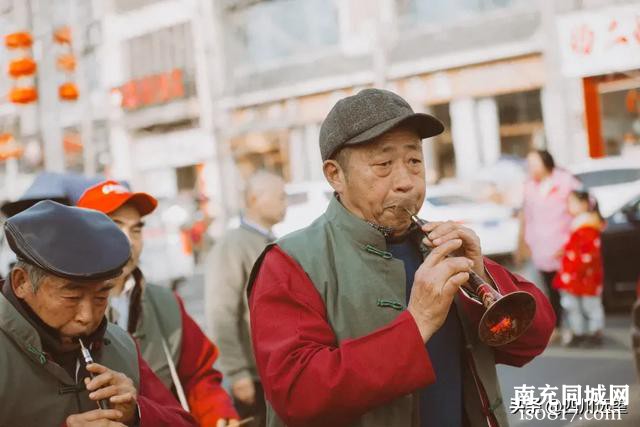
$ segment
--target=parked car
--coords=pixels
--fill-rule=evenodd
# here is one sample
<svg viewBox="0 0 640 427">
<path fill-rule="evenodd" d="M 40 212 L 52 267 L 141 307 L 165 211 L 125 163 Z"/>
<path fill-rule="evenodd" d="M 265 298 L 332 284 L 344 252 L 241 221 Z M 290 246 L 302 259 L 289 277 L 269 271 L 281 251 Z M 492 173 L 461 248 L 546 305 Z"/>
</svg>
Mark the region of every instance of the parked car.
<svg viewBox="0 0 640 427">
<path fill-rule="evenodd" d="M 488 201 L 478 200 L 464 188 L 458 185 L 452 184 L 448 185 L 440 185 L 428 187 L 424 204 L 420 211 L 419 216 L 430 221 L 445 221 L 450 220 L 458 222 L 475 231 L 481 242 L 483 254 L 489 256 L 509 255 L 515 252 L 518 242 L 519 223 L 513 209 L 507 206 Z"/>
<path fill-rule="evenodd" d="M 569 171 L 574 174 L 598 201 L 601 213 L 606 218 L 613 214 L 633 197 L 640 192 L 640 166 L 637 161 L 620 157 L 608 157 L 600 159 L 592 159 L 586 162 L 569 167 Z"/>
<path fill-rule="evenodd" d="M 425 202 L 418 215 L 427 220 L 434 221 L 454 220 L 462 223 L 475 231 L 481 239 L 484 254 L 491 256 L 513 253 L 517 246 L 518 230 L 518 222 L 510 208 L 495 203 L 478 201 L 468 195 L 465 187 L 457 184 L 428 186 Z M 325 182 L 308 182 L 297 184 L 289 184 L 286 188 L 289 203 L 285 219 L 274 227 L 274 233 L 279 237 L 309 225 L 314 220 L 324 212 L 333 194 L 333 189 Z"/>
<path fill-rule="evenodd" d="M 473 191 L 477 194 L 486 199 L 514 208 L 521 208 L 523 200 L 524 184 L 527 178 L 526 164 L 526 160 L 516 156 L 508 155 L 504 155 L 492 164 L 484 166 L 476 171 L 472 176 L 468 185 L 473 186 Z"/>
<path fill-rule="evenodd" d="M 636 161 L 622 157 L 609 157 L 600 159 L 592 159 L 580 164 L 571 166 L 569 170 L 574 174 L 598 201 L 600 212 L 607 222 L 602 234 L 602 255 L 604 271 L 603 301 L 607 309 L 630 307 L 634 300 L 634 291 L 640 272 L 640 201 L 640 166 Z"/>
<path fill-rule="evenodd" d="M 607 224 L 602 233 L 601 246 L 604 274 L 603 298 L 606 308 L 628 307 L 633 303 L 636 288 L 640 275 L 640 191 L 633 198 L 606 218 Z"/>
</svg>

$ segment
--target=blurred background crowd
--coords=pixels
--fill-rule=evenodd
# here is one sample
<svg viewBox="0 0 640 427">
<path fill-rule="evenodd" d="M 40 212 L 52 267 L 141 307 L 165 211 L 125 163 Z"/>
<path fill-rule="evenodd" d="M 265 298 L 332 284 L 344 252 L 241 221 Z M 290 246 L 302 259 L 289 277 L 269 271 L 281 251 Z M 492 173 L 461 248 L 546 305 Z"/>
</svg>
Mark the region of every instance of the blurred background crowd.
<svg viewBox="0 0 640 427">
<path fill-rule="evenodd" d="M 159 198 L 159 209 L 147 219 L 142 263 L 149 281 L 182 287 L 189 308 L 204 325 L 202 293 L 206 254 L 226 230 L 238 226 L 246 209 L 247 182 L 254 172 L 266 170 L 283 178 L 288 213 L 272 230 L 276 237 L 305 226 L 324 211 L 333 192 L 323 178 L 317 136 L 323 119 L 336 100 L 370 86 L 384 87 L 408 99 L 415 111 L 429 112 L 444 122 L 447 131 L 424 144 L 429 187 L 421 216 L 431 220 L 456 220 L 478 232 L 486 255 L 503 260 L 540 283 L 539 268 L 526 260 L 521 224 L 528 153 L 547 149 L 560 169 L 570 172 L 597 201 L 606 225 L 602 230 L 603 298 L 606 309 L 624 309 L 608 323 L 628 329 L 628 310 L 635 300 L 640 266 L 640 1 L 617 0 L 0 0 L 0 65 L 0 202 L 45 197 L 68 198 L 72 204 L 86 187 L 108 177 Z M 627 331 L 624 344 L 610 342 L 609 348 L 630 355 Z"/>
</svg>

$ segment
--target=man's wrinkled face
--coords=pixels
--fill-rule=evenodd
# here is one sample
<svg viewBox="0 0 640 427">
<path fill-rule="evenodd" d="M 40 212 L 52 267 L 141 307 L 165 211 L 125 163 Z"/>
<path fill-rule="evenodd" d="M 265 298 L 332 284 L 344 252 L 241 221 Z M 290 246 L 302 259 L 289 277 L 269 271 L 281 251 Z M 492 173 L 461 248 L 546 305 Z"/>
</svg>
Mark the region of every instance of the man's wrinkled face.
<svg viewBox="0 0 640 427">
<path fill-rule="evenodd" d="M 74 337 L 90 335 L 97 329 L 104 317 L 108 302 L 109 293 L 113 285 L 110 281 L 82 282 L 76 282 L 53 276 L 48 275 L 42 278 L 38 289 L 34 291 L 27 272 L 19 268 L 12 270 L 12 285 L 17 297 L 25 301 L 28 305 L 44 323 L 58 332 L 64 348 L 72 348 L 76 346 Z"/>
<path fill-rule="evenodd" d="M 325 174 L 333 187 L 340 196 L 340 200 L 347 209 L 360 218 L 393 229 L 395 235 L 404 233 L 411 224 L 409 216 L 403 208 L 407 208 L 412 212 L 417 213 L 422 205 L 425 194 L 425 171 L 420 137 L 413 130 L 397 129 L 385 133 L 374 142 L 346 148 L 348 152 L 346 161 L 341 166 L 334 160 L 325 161 Z"/>
<path fill-rule="evenodd" d="M 123 269 L 123 276 L 128 277 L 138 265 L 143 245 L 143 241 L 142 232 L 144 225 L 142 218 L 138 210 L 134 205 L 127 203 L 108 215 L 126 236 L 129 240 L 131 247 L 131 257 Z"/>
</svg>

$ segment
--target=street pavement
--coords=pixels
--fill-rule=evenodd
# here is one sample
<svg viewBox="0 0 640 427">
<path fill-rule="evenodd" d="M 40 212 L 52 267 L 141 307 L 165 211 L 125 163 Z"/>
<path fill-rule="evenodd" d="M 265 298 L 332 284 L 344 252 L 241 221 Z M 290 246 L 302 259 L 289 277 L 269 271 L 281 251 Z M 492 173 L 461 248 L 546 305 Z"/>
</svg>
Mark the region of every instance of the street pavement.
<svg viewBox="0 0 640 427">
<path fill-rule="evenodd" d="M 588 420 L 577 414 L 572 421 L 570 415 L 563 421 L 522 420 L 520 413 L 509 414 L 510 424 L 517 427 L 552 426 L 591 427 L 599 426 L 636 427 L 640 426 L 640 390 L 634 366 L 630 344 L 630 332 L 631 318 L 629 313 L 624 313 L 607 314 L 604 345 L 597 349 L 568 349 L 558 345 L 552 345 L 540 356 L 524 367 L 518 368 L 499 365 L 498 372 L 505 404 L 508 411 L 510 401 L 514 396 L 514 387 L 524 385 L 538 387 L 558 387 L 558 397 L 561 398 L 562 385 L 581 385 L 583 389 L 588 385 L 594 387 L 603 384 L 608 391 L 610 385 L 631 385 L 631 400 L 628 414 L 623 414 L 620 421 Z M 204 285 L 203 276 L 200 270 L 179 287 L 179 292 L 184 299 L 187 310 L 204 329 Z M 522 275 L 529 276 L 531 271 L 524 270 Z M 540 397 L 537 390 L 536 397 Z"/>
</svg>

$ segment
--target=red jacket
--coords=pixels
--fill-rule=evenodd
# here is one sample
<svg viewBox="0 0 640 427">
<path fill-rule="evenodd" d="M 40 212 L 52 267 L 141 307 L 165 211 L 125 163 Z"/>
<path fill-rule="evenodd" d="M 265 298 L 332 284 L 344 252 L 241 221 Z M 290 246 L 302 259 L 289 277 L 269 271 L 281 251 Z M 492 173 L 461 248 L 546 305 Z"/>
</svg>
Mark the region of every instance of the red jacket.
<svg viewBox="0 0 640 427">
<path fill-rule="evenodd" d="M 180 297 L 176 294 L 180 308 L 182 320 L 182 338 L 180 358 L 176 370 L 184 388 L 191 412 L 201 426 L 215 426 L 219 419 L 239 418 L 230 397 L 221 385 L 223 375 L 213 367 L 219 353 L 218 349 L 204 334 L 200 328 L 186 311 Z"/>
<path fill-rule="evenodd" d="M 565 246 L 560 269 L 554 279 L 553 283 L 554 287 L 579 296 L 591 296 L 600 295 L 603 283 L 603 270 L 601 258 L 600 245 L 601 224 L 597 223 L 587 222 L 578 227 L 574 230 Z"/>
<path fill-rule="evenodd" d="M 219 353 L 218 349 L 205 335 L 190 315 L 186 312 L 183 302 L 178 294 L 174 293 L 180 309 L 182 327 L 181 344 L 181 351 L 176 369 L 185 393 L 191 413 L 200 426 L 215 426 L 219 419 L 238 419 L 239 417 L 228 394 L 222 387 L 222 374 L 213 367 Z M 138 270 L 134 270 L 135 288 L 132 294 L 129 310 L 129 334 L 135 332 L 142 309 L 141 295 L 144 284 L 143 274 Z"/>
<path fill-rule="evenodd" d="M 323 300 L 306 274 L 296 262 L 276 246 L 266 254 L 250 295 L 251 329 L 257 364 L 267 399 L 278 414 L 289 427 L 306 426 L 340 426 L 347 425 L 373 408 L 435 382 L 436 374 L 431 365 L 429 356 L 416 324 L 409 312 L 404 311 L 391 323 L 365 336 L 343 341 L 339 346 L 327 318 Z M 544 350 L 555 323 L 555 316 L 547 299 L 533 284 L 489 260 L 484 260 L 487 270 L 502 293 L 524 290 L 534 295 L 538 308 L 531 328 L 519 339 L 507 345 L 495 349 L 496 362 L 517 366 L 522 366 Z M 485 309 L 463 296 L 463 304 L 471 320 L 477 324 Z M 485 391 L 480 388 L 480 397 L 487 408 Z"/>
<path fill-rule="evenodd" d="M 138 403 L 141 418 L 140 427 L 159 427 L 196 426 L 198 425 L 190 414 L 185 412 L 172 394 L 156 376 L 151 369 L 143 359 L 138 350 L 138 361 L 140 368 L 140 390 L 138 390 Z"/>
</svg>

